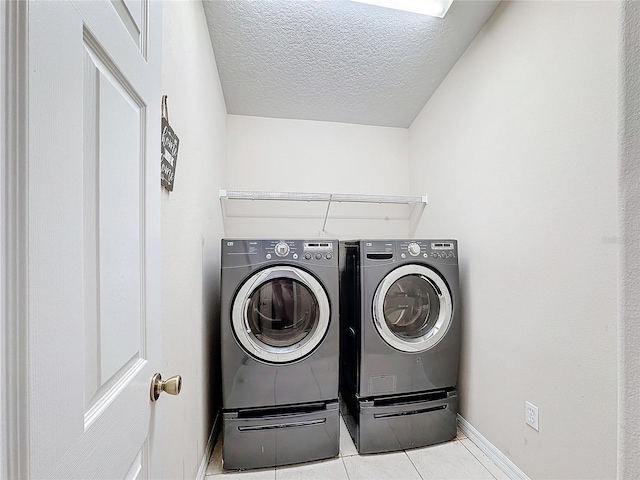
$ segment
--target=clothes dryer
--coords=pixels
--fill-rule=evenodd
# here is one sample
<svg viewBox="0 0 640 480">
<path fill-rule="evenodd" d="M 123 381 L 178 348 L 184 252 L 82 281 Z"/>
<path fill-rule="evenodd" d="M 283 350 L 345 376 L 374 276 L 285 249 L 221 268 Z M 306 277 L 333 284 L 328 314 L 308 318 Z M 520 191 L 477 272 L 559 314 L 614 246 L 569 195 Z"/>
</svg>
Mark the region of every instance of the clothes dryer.
<svg viewBox="0 0 640 480">
<path fill-rule="evenodd" d="M 341 409 L 349 431 L 360 453 L 370 453 L 405 449 L 451 440 L 456 436 L 457 386 L 460 340 L 460 329 L 457 242 L 453 240 L 361 240 L 340 243 L 341 366 L 340 371 Z"/>
<path fill-rule="evenodd" d="M 339 448 L 338 375 L 339 366 L 338 277 L 338 240 L 273 240 L 223 239 L 221 251 L 221 332 L 223 440 L 223 467 L 230 469 L 256 468 L 302 462 L 336 456 Z"/>
</svg>

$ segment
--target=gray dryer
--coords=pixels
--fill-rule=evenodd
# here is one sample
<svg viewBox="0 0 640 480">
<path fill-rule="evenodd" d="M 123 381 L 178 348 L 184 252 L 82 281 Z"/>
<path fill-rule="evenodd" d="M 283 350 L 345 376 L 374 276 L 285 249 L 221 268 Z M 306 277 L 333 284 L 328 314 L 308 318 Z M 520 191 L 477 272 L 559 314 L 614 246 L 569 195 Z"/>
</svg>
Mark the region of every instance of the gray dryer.
<svg viewBox="0 0 640 480">
<path fill-rule="evenodd" d="M 453 439 L 456 435 L 457 387 L 460 341 L 460 314 L 457 241 L 453 240 L 362 240 L 340 242 L 341 363 L 340 372 L 341 408 L 349 431 L 360 453 L 371 453 L 398 450 L 428 445 Z"/>
</svg>

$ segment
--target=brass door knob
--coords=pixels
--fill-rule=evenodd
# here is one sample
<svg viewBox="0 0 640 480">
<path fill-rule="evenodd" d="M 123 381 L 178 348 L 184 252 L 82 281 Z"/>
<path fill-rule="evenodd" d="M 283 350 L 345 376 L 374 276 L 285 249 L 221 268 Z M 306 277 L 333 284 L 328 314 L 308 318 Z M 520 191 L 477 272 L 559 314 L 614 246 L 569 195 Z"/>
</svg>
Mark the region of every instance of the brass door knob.
<svg viewBox="0 0 640 480">
<path fill-rule="evenodd" d="M 155 402 L 163 391 L 172 395 L 177 395 L 180 393 L 182 384 L 182 379 L 180 375 L 173 376 L 165 381 L 162 381 L 161 373 L 156 373 L 152 378 L 150 392 L 151 401 Z"/>
</svg>

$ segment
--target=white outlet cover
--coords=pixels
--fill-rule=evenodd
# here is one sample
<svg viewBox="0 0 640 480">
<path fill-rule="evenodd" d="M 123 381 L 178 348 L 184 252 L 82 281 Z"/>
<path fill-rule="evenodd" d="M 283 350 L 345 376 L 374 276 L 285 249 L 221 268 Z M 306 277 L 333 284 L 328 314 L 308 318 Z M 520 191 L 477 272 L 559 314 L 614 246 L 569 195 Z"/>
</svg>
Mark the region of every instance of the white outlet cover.
<svg viewBox="0 0 640 480">
<path fill-rule="evenodd" d="M 530 426 L 537 431 L 539 431 L 539 426 L 538 407 L 534 405 L 527 401 L 525 401 L 525 420 L 526 424 Z"/>
</svg>

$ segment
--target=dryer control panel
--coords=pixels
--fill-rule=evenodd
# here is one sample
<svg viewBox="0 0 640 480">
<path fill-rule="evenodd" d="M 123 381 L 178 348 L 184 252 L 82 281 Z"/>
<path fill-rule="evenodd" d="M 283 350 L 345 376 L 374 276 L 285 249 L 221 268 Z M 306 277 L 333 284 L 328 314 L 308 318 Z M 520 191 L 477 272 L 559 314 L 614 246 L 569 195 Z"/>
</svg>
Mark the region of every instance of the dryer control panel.
<svg viewBox="0 0 640 480">
<path fill-rule="evenodd" d="M 401 259 L 409 258 L 424 259 L 428 258 L 432 260 L 436 260 L 457 259 L 457 246 L 455 241 L 429 240 L 409 240 L 407 241 L 399 242 L 399 251 Z"/>
<path fill-rule="evenodd" d="M 441 263 L 453 264 L 457 263 L 457 241 L 450 240 L 408 239 L 406 240 L 365 240 L 361 242 L 361 247 L 363 255 L 363 260 L 368 264 L 377 263 L 411 261 L 427 261 Z"/>
<path fill-rule="evenodd" d="M 222 239 L 222 267 L 231 266 L 253 265 L 267 262 L 296 263 L 302 264 L 332 266 L 337 265 L 338 257 L 337 253 L 338 247 L 338 240 L 288 240 L 284 239 L 262 240 L 232 239 Z"/>
</svg>

